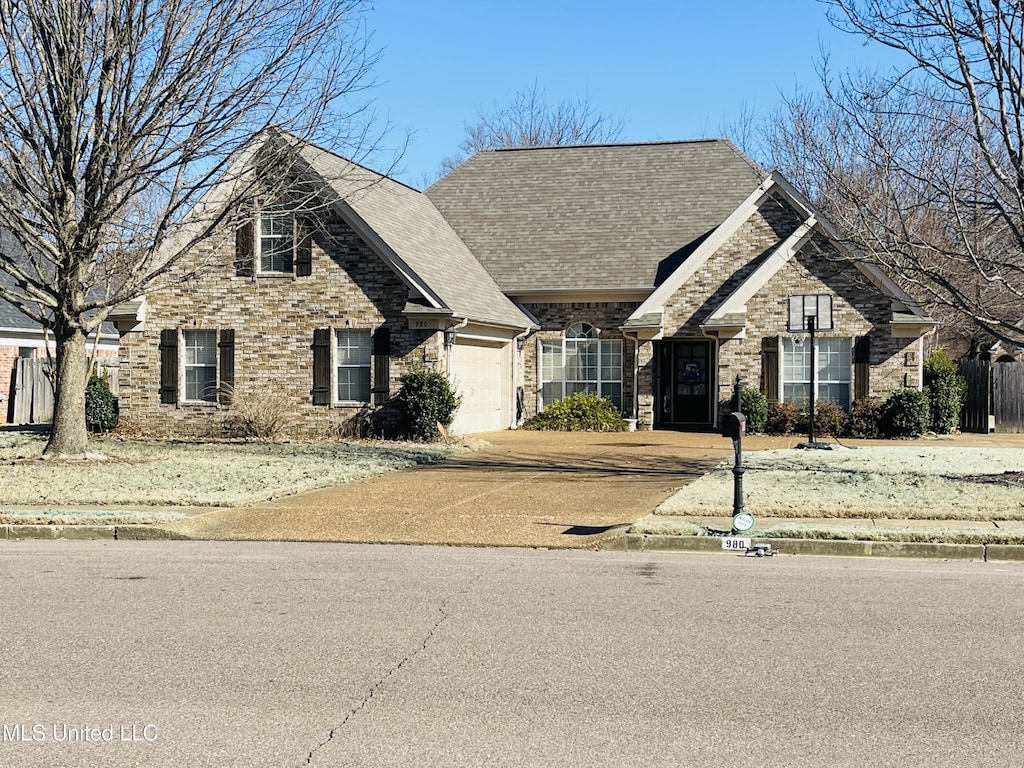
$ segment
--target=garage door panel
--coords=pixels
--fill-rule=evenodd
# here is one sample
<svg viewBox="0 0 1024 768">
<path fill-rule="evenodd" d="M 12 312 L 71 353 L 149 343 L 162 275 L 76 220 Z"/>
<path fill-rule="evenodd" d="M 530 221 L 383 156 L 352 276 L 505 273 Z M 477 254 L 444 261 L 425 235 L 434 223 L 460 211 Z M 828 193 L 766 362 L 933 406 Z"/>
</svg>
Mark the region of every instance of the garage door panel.
<svg viewBox="0 0 1024 768">
<path fill-rule="evenodd" d="M 451 371 L 455 387 L 464 399 L 452 424 L 451 431 L 456 434 L 467 434 L 505 429 L 508 424 L 507 411 L 508 346 L 460 341 L 451 348 Z"/>
</svg>

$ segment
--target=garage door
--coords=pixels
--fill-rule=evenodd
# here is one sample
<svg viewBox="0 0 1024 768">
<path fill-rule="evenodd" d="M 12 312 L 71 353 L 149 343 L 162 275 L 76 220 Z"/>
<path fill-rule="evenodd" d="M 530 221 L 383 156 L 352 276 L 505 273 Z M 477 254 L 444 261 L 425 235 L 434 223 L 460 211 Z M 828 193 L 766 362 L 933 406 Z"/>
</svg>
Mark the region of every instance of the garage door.
<svg viewBox="0 0 1024 768">
<path fill-rule="evenodd" d="M 451 427 L 451 432 L 455 434 L 467 434 L 505 429 L 509 425 L 508 410 L 509 392 L 508 344 L 490 344 L 485 342 L 460 339 L 451 349 L 451 370 L 456 388 L 464 398 Z"/>
</svg>

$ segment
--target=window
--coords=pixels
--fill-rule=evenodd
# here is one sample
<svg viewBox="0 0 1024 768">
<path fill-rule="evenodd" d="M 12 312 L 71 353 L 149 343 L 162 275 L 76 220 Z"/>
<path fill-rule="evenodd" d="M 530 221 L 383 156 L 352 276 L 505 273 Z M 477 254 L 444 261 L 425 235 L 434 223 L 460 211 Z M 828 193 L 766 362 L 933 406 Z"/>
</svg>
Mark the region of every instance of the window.
<svg viewBox="0 0 1024 768">
<path fill-rule="evenodd" d="M 815 364 L 816 399 L 829 400 L 844 408 L 850 407 L 851 359 L 852 343 L 850 339 L 836 338 L 819 338 L 815 340 L 815 349 L 811 350 L 810 338 L 796 337 L 783 337 L 782 342 L 782 399 L 801 408 L 807 408 L 810 389 L 811 365 Z"/>
<path fill-rule="evenodd" d="M 160 352 L 160 402 L 166 404 L 176 404 L 180 401 L 198 403 L 230 402 L 234 380 L 234 359 L 235 339 L 233 330 L 166 329 L 161 331 L 159 348 Z"/>
<path fill-rule="evenodd" d="M 242 223 L 236 232 L 236 275 L 252 277 L 259 275 L 293 275 L 299 277 L 312 275 L 312 241 L 310 224 L 304 217 L 270 211 L 262 214 L 253 219 Z"/>
<path fill-rule="evenodd" d="M 217 375 L 216 370 L 216 331 L 184 331 L 183 336 L 184 358 L 184 400 L 216 402 Z"/>
<path fill-rule="evenodd" d="M 370 402 L 371 342 L 370 331 L 366 329 L 337 329 L 336 334 L 337 402 Z"/>
<path fill-rule="evenodd" d="M 608 398 L 621 410 L 622 388 L 622 339 L 600 340 L 598 330 L 586 323 L 576 323 L 567 329 L 563 340 L 541 341 L 541 399 L 545 406 L 576 392 L 593 393 Z"/>
<path fill-rule="evenodd" d="M 292 267 L 294 228 L 294 219 L 289 215 L 263 215 L 259 221 L 259 230 L 260 234 L 258 243 L 259 259 L 259 272 L 264 273 L 291 273 Z"/>
</svg>

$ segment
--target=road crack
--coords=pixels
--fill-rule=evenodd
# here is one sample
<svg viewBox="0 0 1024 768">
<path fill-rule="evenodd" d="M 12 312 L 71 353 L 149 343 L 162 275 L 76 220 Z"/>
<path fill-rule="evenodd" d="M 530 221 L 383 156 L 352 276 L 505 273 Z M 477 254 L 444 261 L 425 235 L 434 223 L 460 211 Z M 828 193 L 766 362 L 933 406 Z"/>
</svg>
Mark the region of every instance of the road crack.
<svg viewBox="0 0 1024 768">
<path fill-rule="evenodd" d="M 375 681 L 361 701 L 347 713 L 340 723 L 330 729 L 325 739 L 309 751 L 303 765 L 312 765 L 319 751 L 333 742 L 335 738 L 351 719 L 370 704 L 383 686 L 403 668 L 424 652 L 439 629 L 451 616 L 451 605 L 468 593 L 475 584 L 481 579 L 483 574 L 479 574 L 457 591 L 445 597 L 437 609 L 439 616 L 412 651 L 390 668 L 379 678 Z"/>
</svg>

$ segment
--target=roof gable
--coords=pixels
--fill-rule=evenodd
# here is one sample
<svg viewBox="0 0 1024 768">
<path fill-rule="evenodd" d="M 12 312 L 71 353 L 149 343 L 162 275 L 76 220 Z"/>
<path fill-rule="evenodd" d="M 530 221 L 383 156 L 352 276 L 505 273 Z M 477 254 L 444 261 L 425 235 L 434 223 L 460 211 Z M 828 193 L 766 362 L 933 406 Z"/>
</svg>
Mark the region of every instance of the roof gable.
<svg viewBox="0 0 1024 768">
<path fill-rule="evenodd" d="M 765 174 L 726 140 L 488 150 L 482 151 L 425 191 L 507 294 L 540 290 L 652 290 L 678 263 L 687 261 L 697 244 L 733 212 Z"/>
<path fill-rule="evenodd" d="M 851 262 L 872 284 L 893 301 L 893 324 L 911 326 L 925 332 L 936 324 L 919 305 L 877 266 L 861 258 L 849 245 L 845 244 L 833 226 L 814 212 L 810 203 L 779 172 L 773 172 L 748 197 L 668 280 L 660 286 L 627 319 L 625 328 L 645 329 L 650 336 L 666 301 L 679 290 L 716 251 L 739 230 L 771 195 L 779 195 L 800 214 L 802 223 L 710 313 L 702 328 L 706 331 L 734 335 L 740 334 L 745 324 L 746 303 L 755 295 L 795 256 L 816 231 L 827 237 L 834 246 L 849 257 Z M 660 332 L 660 319 L 656 325 Z"/>
<path fill-rule="evenodd" d="M 293 139 L 298 156 L 304 161 L 308 173 L 315 176 L 331 194 L 335 209 L 390 266 L 439 313 L 483 323 L 526 329 L 533 324 L 502 292 L 429 199 L 422 193 L 319 147 Z"/>
</svg>

